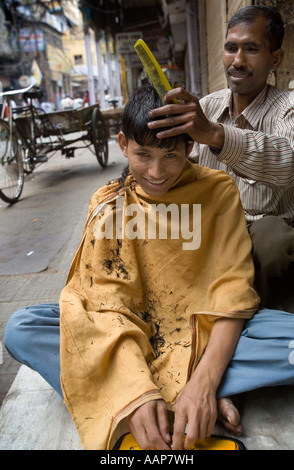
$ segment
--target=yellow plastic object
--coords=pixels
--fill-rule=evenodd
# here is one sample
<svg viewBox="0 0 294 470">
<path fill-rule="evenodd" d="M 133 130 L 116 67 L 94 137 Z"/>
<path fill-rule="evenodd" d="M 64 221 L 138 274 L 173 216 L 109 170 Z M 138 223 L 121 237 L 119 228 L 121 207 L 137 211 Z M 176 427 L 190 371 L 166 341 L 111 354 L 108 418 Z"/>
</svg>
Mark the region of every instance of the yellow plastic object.
<svg viewBox="0 0 294 470">
<path fill-rule="evenodd" d="M 161 100 L 164 104 L 164 97 L 167 92 L 172 89 L 172 88 L 160 66 L 154 56 L 145 42 L 141 39 L 139 39 L 134 46 L 135 50 L 143 65 Z"/>
<path fill-rule="evenodd" d="M 231 438 L 223 436 L 212 436 L 197 442 L 197 444 L 190 450 L 246 450 L 242 442 L 236 439 Z M 130 432 L 124 436 L 122 440 L 118 450 L 141 450 L 139 446 Z"/>
</svg>

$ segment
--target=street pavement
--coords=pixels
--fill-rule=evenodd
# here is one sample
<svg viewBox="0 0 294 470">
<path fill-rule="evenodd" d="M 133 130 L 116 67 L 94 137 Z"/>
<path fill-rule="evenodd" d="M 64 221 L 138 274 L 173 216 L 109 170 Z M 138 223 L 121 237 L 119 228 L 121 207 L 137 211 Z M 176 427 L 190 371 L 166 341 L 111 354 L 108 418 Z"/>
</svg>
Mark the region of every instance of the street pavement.
<svg viewBox="0 0 294 470">
<path fill-rule="evenodd" d="M 127 162 L 123 156 L 115 140 L 109 140 L 109 162 L 107 168 L 102 169 L 96 157 L 89 148 L 76 150 L 74 158 L 67 159 L 57 151 L 46 163 L 39 164 L 31 175 L 27 175 L 22 195 L 17 203 L 10 206 L 0 199 L 0 406 L 19 369 L 19 364 L 8 355 L 3 344 L 5 326 L 11 314 L 19 308 L 37 303 L 58 301 L 60 292 L 64 285 L 70 264 L 81 235 L 86 218 L 90 199 L 95 190 L 112 179 L 119 176 Z"/>
</svg>

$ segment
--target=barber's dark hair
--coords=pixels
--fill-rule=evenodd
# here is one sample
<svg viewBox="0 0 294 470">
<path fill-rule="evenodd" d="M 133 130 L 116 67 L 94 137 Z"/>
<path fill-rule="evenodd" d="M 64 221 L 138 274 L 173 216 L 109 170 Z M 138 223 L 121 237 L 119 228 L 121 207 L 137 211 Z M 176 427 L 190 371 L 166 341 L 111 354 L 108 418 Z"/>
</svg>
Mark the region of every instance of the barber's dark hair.
<svg viewBox="0 0 294 470">
<path fill-rule="evenodd" d="M 267 6 L 258 4 L 259 5 L 255 5 L 247 6 L 241 9 L 229 20 L 227 28 L 227 35 L 229 30 L 234 26 L 240 23 L 245 23 L 252 24 L 256 18 L 256 17 L 261 16 L 265 18 L 267 22 L 267 34 L 270 46 L 270 50 L 273 51 L 278 49 L 282 47 L 284 36 L 284 25 L 283 20 L 280 14 L 277 10 Z"/>
<path fill-rule="evenodd" d="M 135 140 L 140 145 L 147 145 L 152 147 L 167 148 L 174 148 L 179 141 L 183 141 L 187 143 L 192 139 L 186 134 L 181 134 L 177 136 L 167 138 L 159 139 L 155 135 L 160 131 L 165 130 L 165 128 L 157 129 L 149 129 L 147 125 L 150 120 L 148 113 L 153 109 L 164 106 L 155 88 L 151 85 L 147 85 L 135 91 L 128 101 L 124 109 L 122 120 L 122 131 L 127 139 Z"/>
</svg>

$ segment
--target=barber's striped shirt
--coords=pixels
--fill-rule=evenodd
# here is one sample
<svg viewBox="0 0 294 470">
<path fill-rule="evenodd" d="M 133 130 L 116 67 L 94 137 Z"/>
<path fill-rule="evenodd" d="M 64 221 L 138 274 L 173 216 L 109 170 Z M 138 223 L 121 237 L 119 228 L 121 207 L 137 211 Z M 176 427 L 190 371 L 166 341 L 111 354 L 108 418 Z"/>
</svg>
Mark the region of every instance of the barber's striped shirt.
<svg viewBox="0 0 294 470">
<path fill-rule="evenodd" d="M 232 94 L 228 88 L 211 94 L 200 100 L 203 111 L 209 120 L 222 124 L 225 132 L 225 140 L 223 148 L 218 154 L 205 145 L 195 143 L 191 155 L 199 165 L 226 171 L 235 181 L 239 189 L 242 202 L 248 223 L 265 215 L 278 215 L 294 226 L 294 92 L 282 91 L 268 85 L 264 89 L 235 121 L 231 111 Z"/>
</svg>

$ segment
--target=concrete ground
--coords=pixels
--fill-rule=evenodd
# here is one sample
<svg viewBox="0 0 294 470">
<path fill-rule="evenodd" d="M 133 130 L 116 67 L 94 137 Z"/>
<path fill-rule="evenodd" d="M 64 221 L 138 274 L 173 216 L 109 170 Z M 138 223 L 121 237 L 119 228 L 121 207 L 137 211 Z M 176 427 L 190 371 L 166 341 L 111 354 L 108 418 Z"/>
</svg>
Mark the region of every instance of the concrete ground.
<svg viewBox="0 0 294 470">
<path fill-rule="evenodd" d="M 53 389 L 36 373 L 24 366 L 20 366 L 8 356 L 3 346 L 3 339 L 5 326 L 10 315 L 20 307 L 36 303 L 56 301 L 64 284 L 68 270 L 84 224 L 90 197 L 98 187 L 120 174 L 126 162 L 119 151 L 117 143 L 113 141 L 110 145 L 109 167 L 102 170 L 93 154 L 88 150 L 77 150 L 75 159 L 67 160 L 58 153 L 34 171 L 27 179 L 21 201 L 10 207 L 0 201 L 0 389 L 0 450 L 78 450 L 82 448 L 74 425 L 61 399 Z M 241 414 L 244 427 L 244 436 L 240 438 L 249 450 L 294 450 L 294 387 L 278 387 L 273 389 L 265 389 L 245 394 L 241 401 Z M 215 433 L 223 433 L 222 427 L 216 426 Z M 15 250 L 4 248 L 14 246 Z M 9 238 L 13 243 L 6 244 Z"/>
<path fill-rule="evenodd" d="M 35 372 L 22 365 L 5 400 L 0 411 L 0 450 L 82 450 L 78 434 L 61 397 Z M 294 417 L 293 413 L 294 403 L 293 387 L 280 387 L 273 389 L 266 389 L 248 393 L 241 399 L 241 413 L 244 432 L 238 439 L 242 441 L 247 450 L 294 450 Z M 213 434 L 231 436 L 218 424 Z"/>
</svg>

